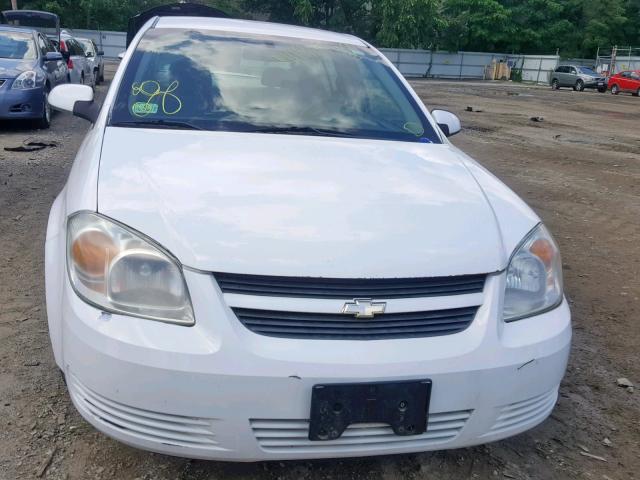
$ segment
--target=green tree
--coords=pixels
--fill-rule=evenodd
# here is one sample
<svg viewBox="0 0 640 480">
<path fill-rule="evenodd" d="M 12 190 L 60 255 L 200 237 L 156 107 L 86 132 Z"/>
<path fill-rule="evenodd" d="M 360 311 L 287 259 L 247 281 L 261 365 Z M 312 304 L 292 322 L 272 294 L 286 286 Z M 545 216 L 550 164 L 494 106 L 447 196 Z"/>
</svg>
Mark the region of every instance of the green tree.
<svg viewBox="0 0 640 480">
<path fill-rule="evenodd" d="M 443 46 L 451 50 L 487 50 L 494 51 L 509 43 L 509 38 L 513 32 L 510 22 L 510 11 L 496 0 L 445 0 L 443 13 L 446 19 L 446 27 L 443 33 Z"/>
<path fill-rule="evenodd" d="M 583 17 L 584 33 L 580 47 L 580 51 L 585 55 L 593 55 L 599 46 L 608 47 L 614 44 L 621 43 L 625 43 L 624 33 L 626 24 L 628 20 L 623 0 L 608 0 L 604 3 L 586 0 L 583 5 Z"/>
<path fill-rule="evenodd" d="M 59 15 L 62 27 L 72 28 L 114 30 L 121 31 L 126 30 L 128 19 L 138 13 L 154 6 L 172 3 L 178 0 L 19 0 L 19 8 L 49 11 Z M 241 15 L 243 11 L 239 8 L 239 1 L 229 0 L 215 0 L 203 2 L 237 16 Z"/>
<path fill-rule="evenodd" d="M 375 14 L 379 23 L 376 35 L 376 40 L 381 46 L 401 48 L 432 48 L 438 45 L 441 32 L 447 27 L 447 21 L 443 13 L 442 0 L 377 0 L 374 5 Z"/>
<path fill-rule="evenodd" d="M 259 19 L 304 25 L 355 34 L 382 47 L 429 48 L 527 53 L 554 53 L 558 48 L 563 56 L 593 57 L 598 47 L 608 48 L 615 44 L 640 46 L 640 0 L 344 0 L 190 0 L 203 2 L 225 11 L 234 17 Z M 179 0 L 18 0 L 19 8 L 51 11 L 58 14 L 64 27 L 112 30 L 125 30 L 130 17 L 153 6 L 174 2 Z M 10 0 L 0 0 L 6 8 L 10 8 Z"/>
</svg>

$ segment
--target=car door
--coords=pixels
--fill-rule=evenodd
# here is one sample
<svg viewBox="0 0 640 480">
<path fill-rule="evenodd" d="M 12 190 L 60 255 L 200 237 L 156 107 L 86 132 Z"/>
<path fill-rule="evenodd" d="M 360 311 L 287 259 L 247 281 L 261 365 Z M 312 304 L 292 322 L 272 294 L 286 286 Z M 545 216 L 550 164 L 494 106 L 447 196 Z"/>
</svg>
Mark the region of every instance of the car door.
<svg viewBox="0 0 640 480">
<path fill-rule="evenodd" d="M 568 67 L 567 82 L 567 86 L 574 86 L 576 83 L 578 78 L 578 71 L 577 71 L 576 67 L 570 66 L 572 67 Z"/>
<path fill-rule="evenodd" d="M 93 40 L 91 40 L 96 57 L 95 56 L 96 61 L 95 62 L 98 68 L 98 76 L 101 76 L 103 74 L 104 64 L 104 52 L 100 50 Z"/>
<path fill-rule="evenodd" d="M 60 74 L 59 69 L 57 65 L 58 61 L 49 61 L 45 58 L 49 48 L 49 43 L 42 34 L 38 34 L 37 38 L 38 48 L 41 56 L 42 62 L 42 67 L 45 73 L 52 88 L 60 82 Z"/>
<path fill-rule="evenodd" d="M 629 82 L 630 72 L 626 71 L 619 73 L 620 76 L 618 81 L 618 85 L 620 88 L 620 90 L 625 91 L 625 92 L 630 90 L 630 86 Z"/>
<path fill-rule="evenodd" d="M 55 72 L 56 84 L 68 83 L 68 70 L 66 62 L 64 59 L 62 59 L 55 62 Z M 45 36 L 43 37 L 47 47 L 47 52 L 59 52 L 58 48 L 55 45 L 48 37 Z"/>
<path fill-rule="evenodd" d="M 561 69 L 559 81 L 560 81 L 561 86 L 571 86 L 570 79 L 570 67 L 566 66 L 562 66 Z"/>
<path fill-rule="evenodd" d="M 73 40 L 75 46 L 77 54 L 78 61 L 81 62 L 83 73 L 84 71 L 85 84 L 89 85 L 93 85 L 93 74 L 92 65 L 91 61 L 87 57 L 86 52 L 84 48 L 80 42 L 74 39 Z"/>
<path fill-rule="evenodd" d="M 628 78 L 629 86 L 629 90 L 636 94 L 640 93 L 640 72 L 635 71 L 631 72 L 630 71 L 629 80 Z"/>
<path fill-rule="evenodd" d="M 76 70 L 78 82 L 82 84 L 83 80 L 85 84 L 89 82 L 89 79 L 87 75 L 86 60 L 83 48 L 72 38 L 68 38 L 64 41 L 69 52 L 70 57 L 74 66 L 74 70 Z"/>
</svg>

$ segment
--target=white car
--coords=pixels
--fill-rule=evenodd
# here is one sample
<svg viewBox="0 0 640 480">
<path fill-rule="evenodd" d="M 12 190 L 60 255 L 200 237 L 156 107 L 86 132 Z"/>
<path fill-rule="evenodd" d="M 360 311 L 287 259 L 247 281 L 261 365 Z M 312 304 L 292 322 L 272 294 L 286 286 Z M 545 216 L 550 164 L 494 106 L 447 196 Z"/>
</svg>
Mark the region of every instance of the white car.
<svg viewBox="0 0 640 480">
<path fill-rule="evenodd" d="M 542 422 L 553 410 L 569 355 L 571 335 L 570 312 L 563 293 L 560 253 L 551 235 L 529 207 L 490 173 L 445 138 L 461 129 L 456 116 L 442 111 L 429 112 L 392 64 L 372 46 L 353 36 L 269 23 L 194 17 L 161 17 L 146 23 L 128 49 L 100 110 L 89 86 L 65 85 L 51 91 L 50 104 L 94 122 L 79 150 L 66 185 L 51 209 L 46 240 L 46 283 L 48 324 L 54 353 L 78 412 L 99 430 L 127 444 L 157 452 L 193 458 L 244 461 L 374 455 L 465 447 L 513 436 Z"/>
</svg>

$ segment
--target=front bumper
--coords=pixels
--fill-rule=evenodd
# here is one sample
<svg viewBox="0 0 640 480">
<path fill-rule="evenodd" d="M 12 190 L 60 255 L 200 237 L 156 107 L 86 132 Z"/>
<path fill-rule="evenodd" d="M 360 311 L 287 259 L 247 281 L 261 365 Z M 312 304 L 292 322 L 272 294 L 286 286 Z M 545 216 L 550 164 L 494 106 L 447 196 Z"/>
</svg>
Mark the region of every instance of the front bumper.
<svg viewBox="0 0 640 480">
<path fill-rule="evenodd" d="M 594 79 L 586 80 L 585 83 L 585 88 L 606 88 L 607 86 L 607 80 L 604 78 L 597 78 L 599 79 Z"/>
<path fill-rule="evenodd" d="M 35 119 L 43 117 L 44 101 L 43 87 L 25 90 L 21 90 L 11 89 L 12 80 L 6 80 L 0 88 L 0 119 Z"/>
<path fill-rule="evenodd" d="M 499 321 L 504 274 L 490 276 L 485 287 L 483 304 L 470 328 L 460 333 L 440 337 L 375 341 L 291 340 L 261 336 L 248 331 L 236 320 L 211 275 L 185 271 L 197 321 L 194 327 L 181 327 L 129 317 L 105 314 L 79 300 L 66 281 L 61 298 L 62 356 L 58 359 L 66 374 L 72 400 L 81 415 L 103 433 L 130 445 L 167 454 L 194 458 L 245 461 L 375 455 L 463 447 L 492 441 L 525 431 L 543 421 L 552 411 L 568 359 L 571 335 L 570 315 L 567 303 L 545 314 L 508 324 Z M 397 437 L 384 425 L 352 425 L 338 441 L 310 442 L 307 437 L 311 390 L 314 384 L 388 381 L 426 378 L 433 382 L 428 431 L 420 436 Z"/>
</svg>

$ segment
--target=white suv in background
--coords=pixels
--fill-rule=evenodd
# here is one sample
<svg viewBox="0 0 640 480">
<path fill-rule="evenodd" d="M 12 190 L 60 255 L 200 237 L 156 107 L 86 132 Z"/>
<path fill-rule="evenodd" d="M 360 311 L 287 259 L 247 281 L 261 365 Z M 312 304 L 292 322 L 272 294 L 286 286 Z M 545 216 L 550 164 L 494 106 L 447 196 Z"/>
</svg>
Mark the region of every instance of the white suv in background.
<svg viewBox="0 0 640 480">
<path fill-rule="evenodd" d="M 555 242 L 536 214 L 505 185 L 446 139 L 461 129 L 456 115 L 442 111 L 429 112 L 391 63 L 372 46 L 355 37 L 317 30 L 249 21 L 191 17 L 152 18 L 136 36 L 123 59 L 101 109 L 88 86 L 58 86 L 50 95 L 51 104 L 94 122 L 78 153 L 66 185 L 52 206 L 46 237 L 46 288 L 49 329 L 56 362 L 65 375 L 73 404 L 89 423 L 117 440 L 145 449 L 185 457 L 242 461 L 374 455 L 465 447 L 513 436 L 542 422 L 553 410 L 569 356 L 571 333 L 570 311 L 563 294 L 561 259 Z"/>
</svg>

